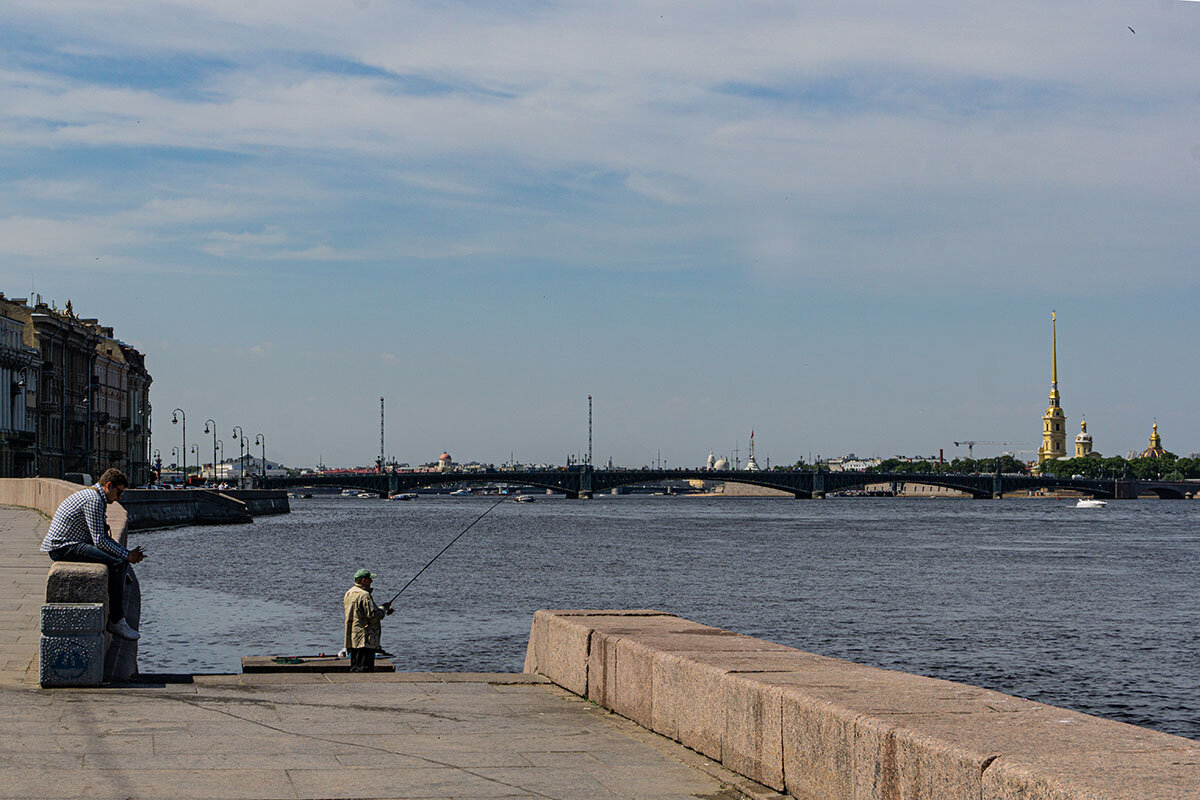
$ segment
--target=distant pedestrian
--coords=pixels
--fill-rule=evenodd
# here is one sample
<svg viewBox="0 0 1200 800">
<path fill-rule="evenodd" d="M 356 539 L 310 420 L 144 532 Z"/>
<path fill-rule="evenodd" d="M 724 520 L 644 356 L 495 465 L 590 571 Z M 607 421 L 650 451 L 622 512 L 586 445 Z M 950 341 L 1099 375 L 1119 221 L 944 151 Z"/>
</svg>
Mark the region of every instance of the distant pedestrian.
<svg viewBox="0 0 1200 800">
<path fill-rule="evenodd" d="M 380 650 L 381 632 L 380 620 L 393 613 L 390 602 L 378 606 L 373 599 L 371 586 L 374 574 L 364 568 L 357 571 L 354 576 L 354 585 L 344 595 L 345 629 L 344 646 L 348 652 L 351 664 L 350 672 L 373 672 L 376 652 Z"/>
<path fill-rule="evenodd" d="M 124 588 L 129 564 L 136 564 L 144 558 L 141 546 L 128 550 L 110 537 L 106 517 L 107 505 L 117 501 L 128 487 L 128 478 L 119 470 L 107 469 L 96 484 L 71 494 L 57 508 L 46 536 L 40 548 L 54 561 L 98 563 L 108 567 L 109 615 L 107 630 L 114 635 L 127 640 L 136 640 L 140 635 L 124 620 Z"/>
</svg>

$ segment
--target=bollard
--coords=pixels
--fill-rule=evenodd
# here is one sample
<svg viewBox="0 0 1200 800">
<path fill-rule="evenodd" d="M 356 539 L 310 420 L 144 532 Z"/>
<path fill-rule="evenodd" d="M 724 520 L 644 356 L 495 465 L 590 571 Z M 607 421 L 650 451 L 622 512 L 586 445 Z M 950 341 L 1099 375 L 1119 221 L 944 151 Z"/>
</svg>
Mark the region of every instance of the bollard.
<svg viewBox="0 0 1200 800">
<path fill-rule="evenodd" d="M 87 686 L 100 685 L 104 676 L 104 647 L 105 607 L 103 603 L 47 603 L 41 607 L 40 680 L 41 686 Z"/>
</svg>

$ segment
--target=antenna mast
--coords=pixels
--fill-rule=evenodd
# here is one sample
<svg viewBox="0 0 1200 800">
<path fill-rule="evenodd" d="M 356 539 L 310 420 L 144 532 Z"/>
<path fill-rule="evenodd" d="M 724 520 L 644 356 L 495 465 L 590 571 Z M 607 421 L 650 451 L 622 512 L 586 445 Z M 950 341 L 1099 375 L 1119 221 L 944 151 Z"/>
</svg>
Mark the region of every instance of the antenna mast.
<svg viewBox="0 0 1200 800">
<path fill-rule="evenodd" d="M 384 397 L 380 396 L 380 443 L 379 466 L 379 473 L 384 471 L 385 448 L 384 439 Z"/>
<path fill-rule="evenodd" d="M 592 466 L 592 395 L 588 394 L 588 437 L 587 466 Z"/>
</svg>

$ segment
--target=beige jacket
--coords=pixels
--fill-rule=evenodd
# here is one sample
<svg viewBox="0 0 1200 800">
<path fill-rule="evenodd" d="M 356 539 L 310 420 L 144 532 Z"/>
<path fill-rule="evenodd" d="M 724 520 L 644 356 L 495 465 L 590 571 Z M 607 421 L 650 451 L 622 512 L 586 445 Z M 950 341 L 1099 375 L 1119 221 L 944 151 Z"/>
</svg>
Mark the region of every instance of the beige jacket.
<svg viewBox="0 0 1200 800">
<path fill-rule="evenodd" d="M 355 584 L 344 596 L 345 626 L 344 647 L 348 649 L 355 648 L 380 648 L 381 632 L 380 620 L 386 615 L 386 611 L 374 602 L 370 592 Z"/>
</svg>

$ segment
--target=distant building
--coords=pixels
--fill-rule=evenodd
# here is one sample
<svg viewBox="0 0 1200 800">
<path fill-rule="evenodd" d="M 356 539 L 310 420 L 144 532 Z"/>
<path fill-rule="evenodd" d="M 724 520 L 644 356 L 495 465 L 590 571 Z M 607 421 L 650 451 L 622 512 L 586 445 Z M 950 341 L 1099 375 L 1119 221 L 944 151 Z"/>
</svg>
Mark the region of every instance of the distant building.
<svg viewBox="0 0 1200 800">
<path fill-rule="evenodd" d="M 444 452 L 439 456 L 437 469 L 440 471 L 447 471 L 453 468 L 453 462 L 449 452 Z"/>
<path fill-rule="evenodd" d="M 1066 417 L 1061 405 L 1057 382 L 1056 327 L 1056 315 L 1052 311 L 1052 378 L 1048 406 L 1043 416 L 1042 445 L 1038 452 L 1038 461 L 1039 465 L 1047 461 L 1066 457 Z"/>
<path fill-rule="evenodd" d="M 151 381 L 142 353 L 114 338 L 113 328 L 102 327 L 96 319 L 82 319 L 75 314 L 70 301 L 63 312 L 40 301 L 31 304 L 25 299 L 7 299 L 0 293 L 0 476 L 61 478 L 65 473 L 78 472 L 95 476 L 110 466 L 124 471 L 135 486 L 149 482 L 149 388 Z"/>
<path fill-rule="evenodd" d="M 1081 419 L 1081 431 L 1075 438 L 1075 458 L 1081 458 L 1088 457 L 1099 458 L 1100 454 L 1093 451 L 1093 442 L 1091 434 L 1087 430 L 1087 424 L 1085 419 Z"/>
<path fill-rule="evenodd" d="M 1149 440 L 1149 446 L 1138 455 L 1139 458 L 1161 458 L 1168 453 L 1162 445 L 1162 441 L 1157 428 L 1157 421 L 1155 420 L 1152 427 L 1152 433 Z"/>
<path fill-rule="evenodd" d="M 832 458 L 825 461 L 825 464 L 831 472 L 850 471 L 864 471 L 871 467 L 877 466 L 883 462 L 878 458 L 872 458 L 866 459 L 857 457 L 852 453 L 842 457 Z"/>
<path fill-rule="evenodd" d="M 30 309 L 24 300 L 8 300 L 0 293 L 0 477 L 29 477 L 35 474 L 37 457 L 37 402 L 38 378 L 41 360 Z"/>
</svg>

